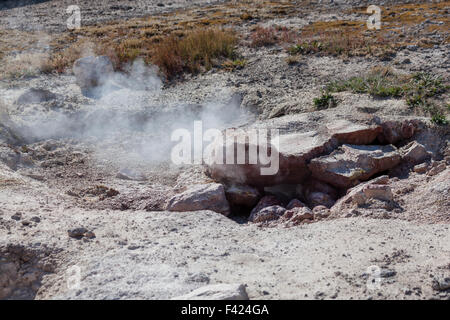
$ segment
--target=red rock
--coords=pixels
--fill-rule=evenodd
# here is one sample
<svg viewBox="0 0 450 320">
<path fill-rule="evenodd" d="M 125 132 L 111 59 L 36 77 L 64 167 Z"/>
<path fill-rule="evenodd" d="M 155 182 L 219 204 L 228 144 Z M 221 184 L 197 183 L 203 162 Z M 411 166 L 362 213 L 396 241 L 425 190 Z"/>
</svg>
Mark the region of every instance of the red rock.
<svg viewBox="0 0 450 320">
<path fill-rule="evenodd" d="M 364 145 L 372 143 L 382 131 L 381 126 L 369 126 L 351 122 L 346 120 L 339 120 L 327 125 L 328 130 L 332 137 L 336 139 L 341 144 L 349 144 Z"/>
<path fill-rule="evenodd" d="M 293 223 L 294 225 L 307 219 L 313 219 L 314 217 L 313 213 L 312 212 L 309 208 L 305 207 L 297 207 L 290 210 L 287 210 L 284 214 L 282 218 L 283 220 L 287 220 Z"/>
<path fill-rule="evenodd" d="M 183 212 L 187 211 L 210 210 L 226 215 L 230 213 L 229 205 L 225 195 L 224 187 L 220 184 L 213 183 L 211 184 L 206 184 L 196 185 L 181 193 L 174 196 L 168 201 L 166 209 L 169 211 L 176 211 Z"/>
<path fill-rule="evenodd" d="M 332 139 L 326 136 L 317 134 L 317 132 L 308 132 L 306 133 L 291 134 L 280 136 L 279 141 L 279 148 L 273 150 L 278 150 L 279 154 L 278 172 L 273 175 L 262 175 L 261 168 L 268 167 L 261 164 L 248 164 L 248 160 L 245 164 L 220 164 L 220 162 L 225 162 L 224 159 L 220 159 L 214 151 L 208 156 L 207 173 L 214 179 L 218 181 L 226 181 L 249 185 L 258 187 L 271 186 L 282 184 L 297 184 L 309 176 L 309 171 L 307 167 L 307 162 L 325 152 L 332 150 Z M 236 142 L 234 144 L 235 150 L 244 147 L 247 153 L 246 159 L 248 159 L 248 152 L 251 147 L 256 147 L 247 140 L 245 144 Z"/>
<path fill-rule="evenodd" d="M 313 208 L 314 219 L 317 220 L 323 219 L 328 217 L 331 214 L 330 209 L 322 205 L 320 205 Z"/>
<path fill-rule="evenodd" d="M 279 219 L 285 213 L 286 209 L 280 206 L 276 205 L 272 206 L 266 207 L 262 209 L 251 214 L 249 218 L 249 221 L 256 223 L 270 221 Z"/>
<path fill-rule="evenodd" d="M 417 173 L 422 174 L 426 172 L 427 172 L 428 168 L 428 164 L 427 163 L 424 163 L 414 166 L 413 171 Z"/>
<path fill-rule="evenodd" d="M 402 158 L 402 160 L 406 161 L 412 164 L 418 164 L 431 157 L 431 156 L 426 150 L 424 146 L 415 141 L 413 141 L 399 150 L 401 154 Z"/>
<path fill-rule="evenodd" d="M 313 159 L 329 153 L 341 144 L 345 143 L 358 144 L 370 144 L 383 132 L 381 126 L 372 126 L 355 123 L 345 120 L 339 120 L 329 125 L 326 130 L 284 134 L 280 135 L 278 147 L 270 145 L 269 150 L 279 153 L 278 171 L 271 175 L 263 175 L 260 169 L 269 167 L 259 162 L 255 164 L 249 164 L 249 150 L 255 150 L 258 146 L 253 142 L 249 142 L 248 131 L 241 131 L 227 132 L 226 142 L 229 146 L 233 146 L 235 150 L 246 150 L 245 164 L 237 164 L 236 154 L 233 164 L 224 164 L 226 157 L 226 151 L 223 145 L 212 147 L 210 153 L 205 160 L 208 174 L 213 180 L 248 185 L 255 187 L 264 187 L 285 184 L 300 184 L 310 178 L 310 169 L 307 164 Z M 223 154 L 216 152 L 218 147 L 223 149 Z"/>
</svg>

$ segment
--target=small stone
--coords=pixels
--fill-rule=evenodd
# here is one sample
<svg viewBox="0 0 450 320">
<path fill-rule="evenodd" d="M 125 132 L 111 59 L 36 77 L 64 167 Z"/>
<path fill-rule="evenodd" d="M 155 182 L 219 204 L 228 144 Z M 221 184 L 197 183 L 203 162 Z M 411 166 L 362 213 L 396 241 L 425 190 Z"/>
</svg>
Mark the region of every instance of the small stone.
<svg viewBox="0 0 450 320">
<path fill-rule="evenodd" d="M 444 291 L 450 289 L 450 277 L 434 277 L 432 287 L 435 290 L 440 291 Z"/>
<path fill-rule="evenodd" d="M 14 220 L 18 221 L 21 220 L 22 216 L 23 215 L 19 212 L 11 216 L 11 219 Z"/>
<path fill-rule="evenodd" d="M 305 220 L 311 220 L 315 217 L 314 216 L 312 212 L 309 208 L 305 207 L 297 207 L 290 210 L 286 211 L 284 215 L 283 214 L 283 219 L 292 221 L 294 224 L 297 223 L 301 222 Z"/>
<path fill-rule="evenodd" d="M 34 216 L 30 218 L 30 222 L 31 221 L 38 223 L 42 220 L 37 216 Z"/>
<path fill-rule="evenodd" d="M 426 173 L 426 172 L 428 169 L 428 165 L 427 163 L 424 163 L 414 166 L 413 171 L 420 174 Z"/>
<path fill-rule="evenodd" d="M 96 237 L 95 233 L 91 231 L 89 231 L 85 233 L 84 236 L 85 237 L 89 239 L 92 239 Z"/>
<path fill-rule="evenodd" d="M 83 238 L 84 235 L 88 232 L 89 232 L 86 228 L 80 227 L 79 228 L 69 229 L 68 232 L 69 237 L 79 239 Z"/>
<path fill-rule="evenodd" d="M 428 176 L 432 176 L 436 175 L 440 173 L 446 169 L 446 165 L 445 163 L 441 163 L 437 165 L 433 167 L 433 168 L 429 170 L 427 174 Z"/>
<path fill-rule="evenodd" d="M 275 206 L 271 206 L 267 207 L 264 208 L 259 211 L 255 212 L 249 217 L 249 221 L 256 223 L 270 221 L 279 219 L 285 213 L 286 209 L 280 206 L 276 205 Z"/>
<path fill-rule="evenodd" d="M 318 220 L 326 218 L 330 216 L 330 209 L 322 205 L 320 205 L 313 208 L 314 219 L 316 219 Z"/>
<path fill-rule="evenodd" d="M 393 277 L 398 273 L 394 270 L 388 269 L 385 269 L 383 268 L 380 273 L 380 276 L 383 278 L 388 278 Z"/>
<path fill-rule="evenodd" d="M 290 201 L 286 207 L 287 210 L 290 210 L 297 207 L 306 207 L 306 205 L 304 203 L 297 199 L 294 199 Z"/>
<path fill-rule="evenodd" d="M 197 289 L 186 295 L 173 298 L 172 300 L 248 300 L 249 298 L 246 291 L 245 286 L 241 284 L 216 284 L 214 285 L 210 285 Z"/>
<path fill-rule="evenodd" d="M 413 164 L 417 164 L 420 163 L 431 156 L 426 150 L 424 146 L 421 144 L 415 141 L 414 141 L 399 150 L 402 157 L 402 160 L 409 162 Z"/>
<path fill-rule="evenodd" d="M 144 174 L 141 173 L 131 169 L 125 168 L 123 169 L 122 169 L 117 173 L 116 178 L 126 180 L 144 181 L 147 180 L 147 179 Z"/>
</svg>

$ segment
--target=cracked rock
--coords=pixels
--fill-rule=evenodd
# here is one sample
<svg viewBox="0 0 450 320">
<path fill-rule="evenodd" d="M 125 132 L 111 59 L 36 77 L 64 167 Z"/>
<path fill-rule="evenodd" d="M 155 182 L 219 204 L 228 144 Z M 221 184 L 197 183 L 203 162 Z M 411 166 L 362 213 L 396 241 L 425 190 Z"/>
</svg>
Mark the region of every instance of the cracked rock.
<svg viewBox="0 0 450 320">
<path fill-rule="evenodd" d="M 313 177 L 337 187 L 347 188 L 355 185 L 362 181 L 367 180 L 377 173 L 385 171 L 394 167 L 400 163 L 401 159 L 400 155 L 396 148 L 392 145 L 382 146 L 368 145 L 370 146 L 348 145 L 343 145 L 329 155 L 313 159 L 309 165 Z"/>
</svg>

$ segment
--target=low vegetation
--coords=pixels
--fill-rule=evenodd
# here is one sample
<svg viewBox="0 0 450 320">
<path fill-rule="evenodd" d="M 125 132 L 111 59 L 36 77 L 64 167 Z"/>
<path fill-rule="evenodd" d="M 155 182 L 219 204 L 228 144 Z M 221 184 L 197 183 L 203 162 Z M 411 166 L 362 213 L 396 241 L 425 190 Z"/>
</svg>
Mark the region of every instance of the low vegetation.
<svg viewBox="0 0 450 320">
<path fill-rule="evenodd" d="M 303 54 L 301 55 L 312 54 L 318 54 L 338 56 L 361 56 L 370 55 L 385 59 L 396 54 L 391 45 L 383 36 L 379 35 L 375 37 L 365 37 L 360 34 L 351 34 L 347 33 L 341 29 L 333 30 L 314 31 L 314 29 L 308 29 L 302 31 L 298 41 L 293 45 L 288 48 L 288 52 L 292 55 Z"/>
<path fill-rule="evenodd" d="M 338 80 L 330 82 L 325 88 L 325 92 L 329 94 L 338 92 L 349 91 L 358 94 L 366 93 L 376 98 L 404 98 L 409 106 L 417 113 L 430 115 L 434 123 L 443 125 L 447 124 L 445 113 L 449 109 L 441 105 L 436 101 L 439 96 L 449 91 L 450 86 L 444 83 L 443 79 L 439 76 L 426 73 L 418 73 L 411 75 L 403 75 L 395 73 L 392 69 L 383 67 L 377 67 L 370 71 L 367 75 L 357 76 L 344 80 Z"/>
<path fill-rule="evenodd" d="M 331 93 L 327 92 L 323 92 L 321 96 L 313 100 L 315 108 L 318 110 L 322 110 L 336 107 L 337 105 L 337 101 L 333 95 Z"/>
<path fill-rule="evenodd" d="M 203 69 L 208 70 L 217 65 L 221 65 L 214 60 L 223 59 L 236 59 L 235 49 L 237 42 L 237 38 L 232 31 L 212 29 L 199 29 L 191 32 L 181 38 L 174 36 L 169 36 L 156 46 L 150 57 L 151 62 L 156 65 L 163 71 L 166 76 L 170 78 L 184 71 L 196 73 Z M 237 65 L 241 62 L 236 61 Z"/>
</svg>

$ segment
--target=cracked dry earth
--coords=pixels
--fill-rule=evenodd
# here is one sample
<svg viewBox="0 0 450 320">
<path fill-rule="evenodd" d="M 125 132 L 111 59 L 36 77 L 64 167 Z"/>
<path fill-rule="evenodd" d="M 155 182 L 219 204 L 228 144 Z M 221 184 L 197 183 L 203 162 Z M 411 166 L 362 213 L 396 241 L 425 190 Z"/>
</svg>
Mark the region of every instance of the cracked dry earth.
<svg viewBox="0 0 450 320">
<path fill-rule="evenodd" d="M 216 284 L 243 284 L 249 299 L 450 299 L 450 162 L 449 127 L 432 124 L 429 118 L 415 115 L 402 99 L 380 98 L 347 92 L 337 93 L 338 107 L 317 111 L 311 103 L 330 79 L 356 75 L 375 66 L 391 67 L 398 73 L 428 71 L 448 79 L 448 43 L 432 47 L 402 48 L 389 60 L 364 57 L 305 56 L 299 64 L 287 65 L 285 51 L 279 46 L 257 48 L 242 47 L 238 49 L 248 62 L 244 68 L 231 72 L 215 69 L 169 84 L 152 75 L 146 81 L 147 87 L 138 86 L 132 75 L 118 79 L 119 87 L 96 99 L 84 96 L 74 74 L 44 75 L 0 80 L 0 97 L 8 115 L 2 115 L 0 129 L 0 299 L 170 299 L 184 296 L 197 289 Z M 278 129 L 280 133 L 280 170 L 276 175 L 260 177 L 258 165 L 174 165 L 169 159 L 172 146 L 170 135 L 177 127 L 192 130 L 194 120 L 203 120 L 204 125 L 213 128 Z M 262 23 L 301 26 L 335 15 L 342 18 L 351 6 L 351 2 L 335 1 L 333 5 L 324 4 L 320 13 L 309 9 L 296 16 L 266 18 Z M 58 0 L 1 10 L 0 19 L 26 13 L 45 19 L 45 10 L 58 5 Z M 117 1 L 117 8 L 103 7 L 107 20 L 140 15 L 137 5 L 132 11 L 122 6 L 129 1 Z M 48 90 L 46 94 L 30 94 L 30 87 Z M 148 7 L 144 14 L 157 14 L 162 7 Z M 52 32 L 59 32 L 58 22 L 53 21 Z M 33 23 L 37 28 L 44 23 L 38 19 Z M 374 286 L 373 278 L 379 279 L 379 286 Z M 448 102 L 448 95 L 439 98 Z M 15 25 L 4 28 L 23 28 Z"/>
</svg>

